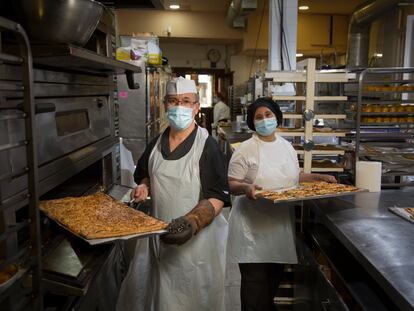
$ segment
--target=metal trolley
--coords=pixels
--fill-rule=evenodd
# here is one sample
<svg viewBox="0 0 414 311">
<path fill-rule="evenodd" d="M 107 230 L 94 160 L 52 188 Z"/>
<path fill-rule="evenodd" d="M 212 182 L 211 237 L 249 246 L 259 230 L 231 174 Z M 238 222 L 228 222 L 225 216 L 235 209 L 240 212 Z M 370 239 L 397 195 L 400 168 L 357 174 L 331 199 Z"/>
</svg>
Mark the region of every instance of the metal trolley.
<svg viewBox="0 0 414 311">
<path fill-rule="evenodd" d="M 357 102 L 355 122 L 355 153 L 356 161 L 364 159 L 368 160 L 379 161 L 383 162 L 383 177 L 389 177 L 390 181 L 383 181 L 383 186 L 405 186 L 414 184 L 409 182 L 402 182 L 401 176 L 414 176 L 414 161 L 412 157 L 414 150 L 413 140 L 414 136 L 414 68 L 367 68 L 360 73 L 358 79 Z"/>
<path fill-rule="evenodd" d="M 41 284 L 41 252 L 38 201 L 38 167 L 35 131 L 35 118 L 33 88 L 33 77 L 32 54 L 27 36 L 23 28 L 18 24 L 0 17 L 0 178 L 0 271 L 4 270 L 8 264 L 15 264 L 19 267 L 18 271 L 11 279 L 0 286 L 0 309 L 13 310 L 19 310 L 28 309 L 39 310 L 43 308 Z M 4 53 L 1 49 L 2 42 L 6 37 L 19 45 L 17 55 Z M 22 176 L 26 176 L 28 187 L 10 192 L 5 185 Z M 21 71 L 21 80 L 6 80 L 4 73 L 8 70 Z M 24 133 L 13 133 L 9 129 L 24 123 Z M 18 162 L 17 153 L 26 155 L 25 163 Z M 23 100 L 16 102 L 13 98 L 16 94 Z"/>
</svg>

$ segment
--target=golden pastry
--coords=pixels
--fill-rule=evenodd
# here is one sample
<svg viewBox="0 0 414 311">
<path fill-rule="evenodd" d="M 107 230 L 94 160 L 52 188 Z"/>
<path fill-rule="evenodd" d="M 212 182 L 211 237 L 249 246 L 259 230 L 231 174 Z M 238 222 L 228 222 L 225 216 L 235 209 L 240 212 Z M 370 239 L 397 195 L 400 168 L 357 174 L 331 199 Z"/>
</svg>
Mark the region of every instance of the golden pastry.
<svg viewBox="0 0 414 311">
<path fill-rule="evenodd" d="M 373 112 L 381 112 L 381 106 L 377 105 L 376 104 L 373 108 Z"/>
<path fill-rule="evenodd" d="M 389 112 L 397 112 L 397 106 L 393 105 L 389 107 Z"/>
<path fill-rule="evenodd" d="M 167 223 L 147 215 L 134 209 L 130 208 L 125 204 L 118 202 L 108 195 L 101 193 L 96 194 L 80 197 L 70 197 L 46 201 L 41 201 L 39 207 L 45 214 L 54 219 L 66 227 L 71 231 L 87 239 L 93 239 L 115 237 L 141 233 L 146 233 L 167 228 Z"/>
</svg>

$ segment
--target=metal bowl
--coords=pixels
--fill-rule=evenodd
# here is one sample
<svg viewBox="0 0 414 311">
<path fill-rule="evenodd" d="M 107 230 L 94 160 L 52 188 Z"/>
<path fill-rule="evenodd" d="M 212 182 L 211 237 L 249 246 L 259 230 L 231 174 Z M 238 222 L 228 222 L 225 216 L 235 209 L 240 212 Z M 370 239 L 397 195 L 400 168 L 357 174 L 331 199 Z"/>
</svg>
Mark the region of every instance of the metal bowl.
<svg viewBox="0 0 414 311">
<path fill-rule="evenodd" d="M 103 12 L 104 6 L 99 2 L 92 0 L 13 0 L 13 5 L 18 19 L 25 29 L 31 40 L 43 42 L 69 43 L 82 46 L 87 43 L 97 26 Z"/>
</svg>

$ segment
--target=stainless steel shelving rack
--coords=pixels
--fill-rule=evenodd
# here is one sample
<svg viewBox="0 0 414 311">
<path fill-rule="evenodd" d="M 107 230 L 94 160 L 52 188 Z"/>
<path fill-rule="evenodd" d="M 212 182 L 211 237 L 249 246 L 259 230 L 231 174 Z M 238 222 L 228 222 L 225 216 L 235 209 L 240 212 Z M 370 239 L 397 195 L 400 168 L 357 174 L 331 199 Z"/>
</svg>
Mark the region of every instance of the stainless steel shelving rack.
<svg viewBox="0 0 414 311">
<path fill-rule="evenodd" d="M 383 165 L 383 177 L 387 176 L 399 179 L 403 176 L 414 176 L 414 159 L 410 159 L 414 154 L 414 68 L 368 68 L 359 73 L 358 81 L 356 114 L 355 119 L 355 160 L 368 160 L 381 161 Z M 414 185 L 413 183 L 403 183 L 399 180 L 389 183 L 383 183 L 383 186 L 398 186 Z M 389 122 L 376 122 L 385 120 Z"/>
<path fill-rule="evenodd" d="M 11 263 L 19 265 L 19 270 L 9 283 L 0 287 L 0 308 L 14 311 L 27 309 L 38 310 L 43 310 L 41 283 L 41 253 L 38 201 L 38 167 L 35 136 L 35 113 L 34 109 L 32 53 L 26 33 L 20 25 L 0 17 L 0 126 L 6 129 L 15 122 L 24 122 L 25 132 L 20 135 L 13 135 L 7 131 L 0 132 L 0 159 L 1 163 L 0 178 L 0 209 L 1 213 L 0 226 L 1 230 L 0 237 L 0 271 L 4 269 L 7 264 Z M 13 179 L 23 175 L 27 175 L 28 187 L 22 191 L 11 195 L 4 193 L 1 184 L 8 183 Z M 19 49 L 17 54 L 5 54 L 1 49 L 2 38 L 6 35 L 17 41 Z M 20 81 L 6 81 L 2 75 L 2 66 L 14 66 L 23 73 Z M 7 101 L 7 93 L 17 91 L 22 93 L 23 103 L 16 105 L 10 105 Z M 26 163 L 14 163 L 13 154 L 18 152 L 26 153 Z"/>
</svg>

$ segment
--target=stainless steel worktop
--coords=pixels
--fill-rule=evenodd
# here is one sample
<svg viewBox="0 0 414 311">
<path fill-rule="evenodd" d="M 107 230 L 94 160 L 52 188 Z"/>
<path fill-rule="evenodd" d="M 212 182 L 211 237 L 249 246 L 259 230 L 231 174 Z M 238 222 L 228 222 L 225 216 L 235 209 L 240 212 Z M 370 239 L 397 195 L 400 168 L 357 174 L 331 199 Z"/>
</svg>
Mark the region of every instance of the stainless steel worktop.
<svg viewBox="0 0 414 311">
<path fill-rule="evenodd" d="M 312 201 L 307 203 L 339 241 L 346 247 L 401 310 L 414 310 L 414 225 L 407 221 L 391 213 L 387 208 L 395 205 L 403 207 L 414 206 L 414 193 L 411 188 L 406 190 L 386 190 L 379 193 L 361 193 L 346 197 Z"/>
<path fill-rule="evenodd" d="M 231 127 L 223 127 L 219 126 L 217 131 L 219 136 L 221 136 L 230 144 L 237 142 L 241 142 L 251 138 L 252 134 L 252 132 L 245 132 L 247 131 L 239 132 L 234 132 Z"/>
</svg>

